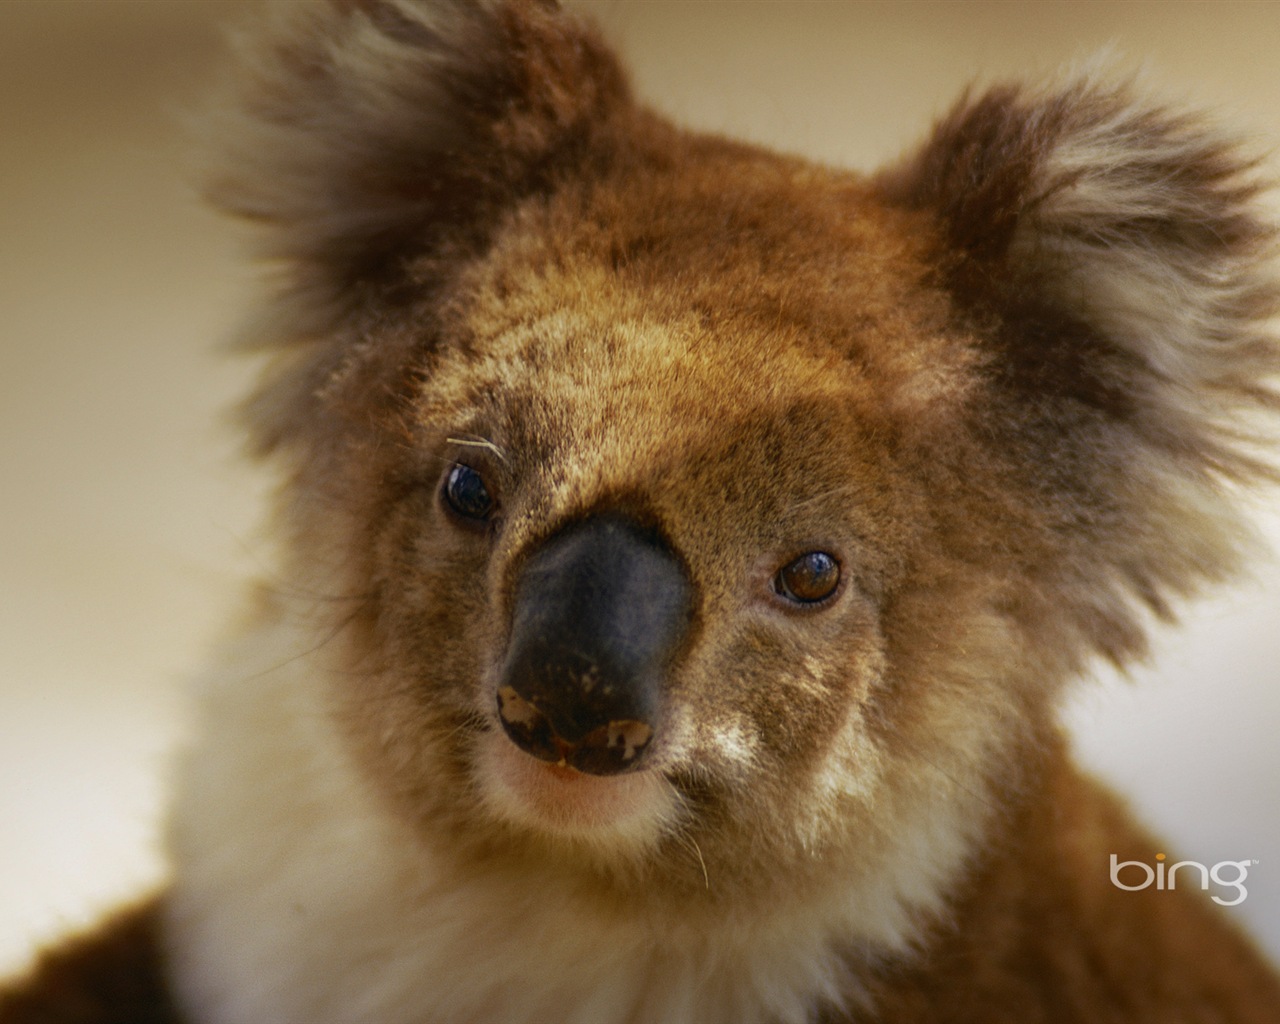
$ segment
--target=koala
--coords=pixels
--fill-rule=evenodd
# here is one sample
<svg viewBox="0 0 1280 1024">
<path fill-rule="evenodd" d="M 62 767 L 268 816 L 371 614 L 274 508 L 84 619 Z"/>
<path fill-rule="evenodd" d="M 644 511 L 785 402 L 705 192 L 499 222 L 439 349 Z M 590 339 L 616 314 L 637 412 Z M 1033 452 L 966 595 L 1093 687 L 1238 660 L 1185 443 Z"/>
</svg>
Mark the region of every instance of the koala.
<svg viewBox="0 0 1280 1024">
<path fill-rule="evenodd" d="M 1074 766 L 1056 718 L 1065 692 L 1099 658 L 1123 667 L 1145 654 L 1149 625 L 1243 564 L 1239 489 L 1277 476 L 1265 452 L 1280 348 L 1267 323 L 1280 307 L 1258 160 L 1212 122 L 1096 69 L 966 95 L 913 152 L 869 177 L 676 127 L 633 99 L 621 66 L 590 23 L 551 4 L 513 0 L 332 0 L 279 6 L 243 46 L 232 95 L 208 132 L 221 153 L 207 190 L 218 206 L 254 225 L 272 285 L 245 337 L 269 361 L 243 416 L 254 453 L 279 469 L 277 568 L 201 683 L 199 726 L 176 771 L 169 835 L 173 877 L 162 896 L 49 957 L 0 1012 L 1 1020 L 487 1024 L 921 1024 L 1280 1021 L 1277 976 L 1183 867 L 1183 886 L 1117 887 L 1112 867 L 1162 850 L 1113 795 Z"/>
</svg>

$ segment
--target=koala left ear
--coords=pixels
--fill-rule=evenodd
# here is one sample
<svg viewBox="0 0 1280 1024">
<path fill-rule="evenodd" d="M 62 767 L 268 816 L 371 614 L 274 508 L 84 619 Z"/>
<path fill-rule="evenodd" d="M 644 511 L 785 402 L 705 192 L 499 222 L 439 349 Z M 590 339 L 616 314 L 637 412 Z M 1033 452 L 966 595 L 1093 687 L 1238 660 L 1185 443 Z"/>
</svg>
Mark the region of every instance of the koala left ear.
<svg viewBox="0 0 1280 1024">
<path fill-rule="evenodd" d="M 1260 213 L 1258 161 L 1201 115 L 1177 112 L 1146 100 L 1132 82 L 1106 84 L 1086 73 L 1042 92 L 1007 85 L 959 102 L 920 150 L 876 179 L 889 202 L 931 214 L 939 229 L 936 262 L 943 285 L 981 338 L 995 349 L 992 365 L 1022 401 L 1073 401 L 1110 420 L 1123 420 L 1139 441 L 1214 472 L 1246 477 L 1266 469 L 1238 446 L 1241 407 L 1278 404 L 1266 380 L 1280 369 L 1280 352 L 1265 322 L 1280 309 L 1280 291 L 1270 262 L 1277 234 Z"/>
<path fill-rule="evenodd" d="M 267 25 L 243 41 L 233 84 L 205 131 L 215 146 L 205 192 L 216 206 L 261 227 L 263 255 L 294 268 L 297 278 L 312 285 L 309 300 L 345 296 L 395 275 L 403 260 L 480 230 L 486 216 L 542 185 L 559 164 L 582 154 L 594 130 L 627 101 L 628 87 L 618 65 L 589 24 L 538 0 L 316 0 L 304 4 L 280 3 L 268 8 Z"/>
</svg>

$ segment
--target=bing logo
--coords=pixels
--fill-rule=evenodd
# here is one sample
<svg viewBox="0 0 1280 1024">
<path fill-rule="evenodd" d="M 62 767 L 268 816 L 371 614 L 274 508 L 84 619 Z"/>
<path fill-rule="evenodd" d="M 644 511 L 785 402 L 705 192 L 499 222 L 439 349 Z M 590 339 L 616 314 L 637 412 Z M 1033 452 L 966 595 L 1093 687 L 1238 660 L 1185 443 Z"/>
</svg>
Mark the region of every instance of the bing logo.
<svg viewBox="0 0 1280 1024">
<path fill-rule="evenodd" d="M 1110 880 L 1115 887 L 1128 891 L 1139 891 L 1153 886 L 1158 890 L 1175 890 L 1179 881 L 1197 883 L 1202 890 L 1209 890 L 1211 882 L 1234 894 L 1234 898 L 1227 899 L 1215 894 L 1210 897 L 1221 906 L 1235 906 L 1243 902 L 1247 896 L 1245 885 L 1249 867 L 1257 864 L 1257 860 L 1223 861 L 1210 866 L 1194 861 L 1181 861 L 1166 866 L 1166 854 L 1157 853 L 1155 866 L 1136 860 L 1119 862 L 1116 854 L 1110 855 Z M 1121 871 L 1125 872 L 1127 881 L 1121 878 Z"/>
</svg>

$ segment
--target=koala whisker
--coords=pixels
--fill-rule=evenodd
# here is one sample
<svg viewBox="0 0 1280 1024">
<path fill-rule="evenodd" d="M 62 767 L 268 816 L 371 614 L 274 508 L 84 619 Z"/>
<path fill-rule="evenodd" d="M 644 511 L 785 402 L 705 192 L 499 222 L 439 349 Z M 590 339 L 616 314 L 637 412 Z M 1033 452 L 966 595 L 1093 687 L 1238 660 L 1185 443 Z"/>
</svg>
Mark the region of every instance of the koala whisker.
<svg viewBox="0 0 1280 1024">
<path fill-rule="evenodd" d="M 701 871 L 704 883 L 704 888 L 709 892 L 711 888 L 707 866 L 701 850 L 695 839 L 682 828 L 673 832 L 673 838 L 682 847 L 693 854 L 697 861 Z"/>
<path fill-rule="evenodd" d="M 448 717 L 454 719 L 454 723 L 446 729 L 443 736 L 451 740 L 461 737 L 467 738 L 490 731 L 490 725 L 482 714 L 473 710 L 467 710 L 454 714 L 449 714 Z M 400 693 L 413 693 L 413 688 L 405 687 Z"/>
<path fill-rule="evenodd" d="M 253 563 L 258 572 L 258 585 L 264 590 L 274 596 L 289 598 L 299 598 L 319 602 L 365 601 L 373 594 L 372 589 L 353 594 L 333 594 L 305 589 L 285 582 L 262 558 L 252 544 L 238 531 L 228 529 L 228 533 L 237 546 Z"/>
<path fill-rule="evenodd" d="M 506 455 L 500 446 L 490 440 L 483 438 L 451 437 L 446 438 L 447 443 L 468 447 L 481 448 L 489 451 L 501 461 L 506 462 Z"/>
<path fill-rule="evenodd" d="M 690 822 L 693 818 L 692 807 L 693 799 L 679 786 L 667 778 L 668 787 L 676 799 L 682 812 L 679 819 L 673 824 L 670 833 L 673 840 L 686 850 L 692 853 L 696 859 L 700 868 L 706 890 L 710 891 L 709 871 L 701 849 L 691 833 Z"/>
<path fill-rule="evenodd" d="M 268 579 L 261 582 L 262 589 L 274 596 L 311 601 L 319 605 L 352 602 L 366 602 L 372 599 L 376 591 L 370 590 L 351 594 L 329 593 L 304 589 L 286 584 L 276 579 Z"/>
<path fill-rule="evenodd" d="M 257 679 L 274 673 L 298 661 L 306 658 L 316 653 L 324 648 L 340 635 L 354 620 L 366 605 L 361 604 L 346 615 L 317 642 L 311 646 L 301 649 L 290 657 L 277 662 L 258 672 L 242 677 L 246 680 Z"/>
</svg>

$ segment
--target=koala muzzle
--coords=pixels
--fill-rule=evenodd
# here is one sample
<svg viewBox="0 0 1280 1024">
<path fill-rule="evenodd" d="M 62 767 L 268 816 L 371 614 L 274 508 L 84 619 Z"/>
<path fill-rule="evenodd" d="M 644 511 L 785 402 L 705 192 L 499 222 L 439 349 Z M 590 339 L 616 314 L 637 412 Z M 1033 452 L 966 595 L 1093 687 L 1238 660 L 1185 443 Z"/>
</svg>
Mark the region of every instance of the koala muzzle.
<svg viewBox="0 0 1280 1024">
<path fill-rule="evenodd" d="M 630 771 L 641 765 L 661 724 L 663 680 L 687 631 L 692 611 L 692 588 L 677 557 L 658 536 L 633 521 L 615 514 L 584 519 L 548 540 L 529 557 L 516 584 L 510 643 L 498 690 L 498 708 L 503 727 L 514 743 L 532 756 L 594 775 L 609 775 Z"/>
</svg>

